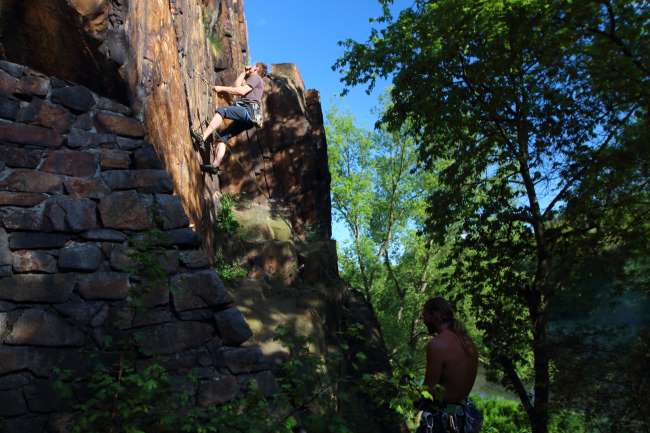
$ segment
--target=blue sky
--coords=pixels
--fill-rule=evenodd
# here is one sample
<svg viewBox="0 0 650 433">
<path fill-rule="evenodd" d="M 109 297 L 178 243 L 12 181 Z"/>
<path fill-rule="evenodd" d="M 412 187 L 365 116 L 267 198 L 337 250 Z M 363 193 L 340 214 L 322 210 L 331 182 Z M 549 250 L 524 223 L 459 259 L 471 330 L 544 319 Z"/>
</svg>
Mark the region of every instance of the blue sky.
<svg viewBox="0 0 650 433">
<path fill-rule="evenodd" d="M 276 63 L 296 63 L 308 88 L 320 90 L 323 107 L 326 112 L 335 95 L 339 94 L 343 87 L 339 80 L 341 76 L 330 68 L 343 53 L 343 48 L 338 46 L 336 42 L 349 38 L 358 41 L 367 41 L 371 27 L 368 18 L 381 16 L 381 9 L 378 0 L 331 0 L 327 1 L 313 0 L 245 0 L 244 4 L 249 34 L 249 43 L 252 61 L 263 61 L 269 64 Z M 377 98 L 387 83 L 379 84 L 377 91 L 370 96 L 366 95 L 364 87 L 354 88 L 340 105 L 354 114 L 360 127 L 372 128 L 377 118 L 371 114 L 371 109 L 377 105 Z M 396 0 L 396 7 L 410 5 L 413 1 Z"/>
<path fill-rule="evenodd" d="M 357 41 L 367 41 L 371 28 L 369 18 L 381 16 L 381 8 L 378 0 L 332 0 L 327 1 L 313 0 L 245 0 L 244 6 L 248 25 L 251 58 L 253 62 L 262 61 L 268 64 L 279 63 L 296 63 L 307 87 L 320 90 L 323 108 L 326 113 L 330 105 L 339 95 L 343 87 L 340 81 L 340 75 L 330 68 L 343 53 L 343 49 L 336 42 L 350 38 Z M 343 110 L 351 112 L 357 120 L 357 125 L 371 130 L 378 117 L 371 112 L 377 105 L 379 96 L 385 89 L 387 82 L 380 82 L 372 95 L 367 95 L 363 86 L 351 89 L 348 95 L 337 103 Z M 334 222 L 333 237 L 339 241 L 348 240 L 349 236 L 342 224 Z M 395 0 L 395 10 L 412 5 L 412 0 Z"/>
</svg>

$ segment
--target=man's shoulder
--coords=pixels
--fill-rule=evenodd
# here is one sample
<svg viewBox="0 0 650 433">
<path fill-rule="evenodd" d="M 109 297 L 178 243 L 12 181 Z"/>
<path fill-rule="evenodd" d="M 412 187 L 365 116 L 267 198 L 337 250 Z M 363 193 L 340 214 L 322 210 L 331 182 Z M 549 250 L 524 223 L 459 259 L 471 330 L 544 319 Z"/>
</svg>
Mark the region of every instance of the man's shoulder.
<svg viewBox="0 0 650 433">
<path fill-rule="evenodd" d="M 431 351 L 436 352 L 442 350 L 444 350 L 448 343 L 444 338 L 440 338 L 440 334 L 432 337 L 427 344 L 427 349 Z"/>
</svg>

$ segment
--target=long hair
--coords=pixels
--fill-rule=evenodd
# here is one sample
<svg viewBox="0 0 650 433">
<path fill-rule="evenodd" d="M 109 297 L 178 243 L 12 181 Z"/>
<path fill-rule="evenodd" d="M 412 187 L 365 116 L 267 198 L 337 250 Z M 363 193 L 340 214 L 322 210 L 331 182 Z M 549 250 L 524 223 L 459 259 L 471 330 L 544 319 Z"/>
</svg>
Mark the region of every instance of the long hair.
<svg viewBox="0 0 650 433">
<path fill-rule="evenodd" d="M 443 323 L 448 325 L 450 330 L 459 337 L 462 346 L 466 353 L 473 356 L 477 354 L 477 348 L 463 323 L 455 317 L 454 311 L 451 303 L 442 297 L 438 296 L 428 300 L 424 305 L 424 309 L 431 314 L 437 313 Z"/>
<path fill-rule="evenodd" d="M 258 62 L 256 65 L 258 68 L 258 75 L 263 78 L 268 74 L 268 68 L 266 64 L 262 62 Z"/>
</svg>

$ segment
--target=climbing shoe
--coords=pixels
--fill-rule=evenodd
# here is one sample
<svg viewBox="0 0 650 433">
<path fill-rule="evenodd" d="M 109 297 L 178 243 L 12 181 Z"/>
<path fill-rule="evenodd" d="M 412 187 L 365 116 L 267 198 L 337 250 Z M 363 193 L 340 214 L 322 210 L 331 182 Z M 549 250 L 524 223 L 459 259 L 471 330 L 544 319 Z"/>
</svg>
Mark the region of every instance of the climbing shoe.
<svg viewBox="0 0 650 433">
<path fill-rule="evenodd" d="M 218 175 L 220 170 L 219 171 L 219 167 L 217 167 L 211 164 L 201 164 L 201 169 L 203 172 L 215 175 Z"/>
<path fill-rule="evenodd" d="M 191 129 L 190 132 L 191 136 L 194 146 L 196 149 L 200 149 L 204 147 L 205 143 L 200 132 L 200 131 L 195 130 Z"/>
</svg>

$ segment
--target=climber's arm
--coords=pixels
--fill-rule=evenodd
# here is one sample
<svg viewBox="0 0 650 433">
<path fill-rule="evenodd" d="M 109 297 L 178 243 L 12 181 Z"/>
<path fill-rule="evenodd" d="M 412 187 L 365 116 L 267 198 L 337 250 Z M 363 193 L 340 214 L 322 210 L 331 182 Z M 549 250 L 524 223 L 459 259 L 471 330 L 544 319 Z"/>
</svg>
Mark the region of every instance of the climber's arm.
<svg viewBox="0 0 650 433">
<path fill-rule="evenodd" d="M 237 78 L 235 82 L 234 87 L 238 87 L 242 86 L 246 84 L 246 71 L 245 71 L 241 73 L 240 73 Z"/>
<path fill-rule="evenodd" d="M 218 92 L 228 93 L 234 95 L 240 96 L 244 96 L 252 90 L 252 87 L 246 84 L 239 86 L 213 86 L 213 91 Z"/>
</svg>

